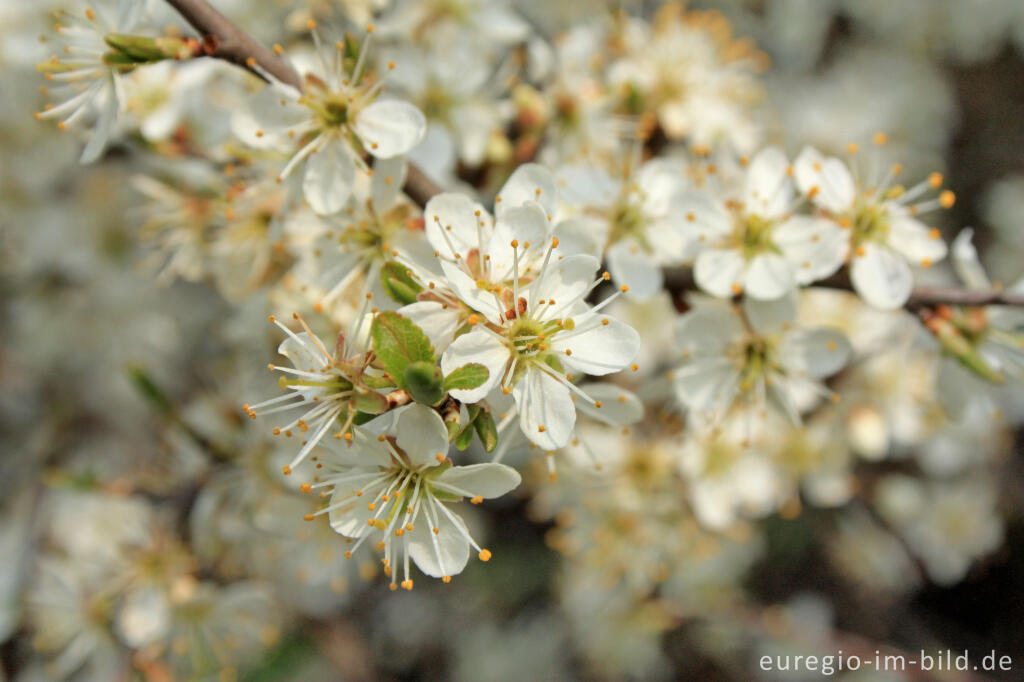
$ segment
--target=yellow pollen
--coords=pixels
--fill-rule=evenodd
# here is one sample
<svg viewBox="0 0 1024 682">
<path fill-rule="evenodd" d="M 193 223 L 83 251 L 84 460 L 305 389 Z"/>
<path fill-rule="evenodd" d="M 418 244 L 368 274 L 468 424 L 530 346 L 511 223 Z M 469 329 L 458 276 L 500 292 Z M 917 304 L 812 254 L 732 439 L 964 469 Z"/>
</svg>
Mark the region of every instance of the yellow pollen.
<svg viewBox="0 0 1024 682">
<path fill-rule="evenodd" d="M 96 16 L 94 11 L 90 8 L 86 8 L 85 13 L 87 17 L 90 21 L 95 20 Z"/>
<path fill-rule="evenodd" d="M 636 363 L 633 363 L 630 367 L 631 370 L 635 372 L 636 371 L 638 371 L 639 367 L 640 366 Z"/>
<path fill-rule="evenodd" d="M 514 239 L 510 242 L 511 247 L 515 249 L 516 248 L 518 248 L 519 244 L 518 240 Z"/>
<path fill-rule="evenodd" d="M 282 469 L 282 473 L 287 476 L 291 474 L 292 472 L 291 467 L 287 465 L 285 465 Z"/>
<path fill-rule="evenodd" d="M 373 24 L 369 24 L 366 28 L 366 32 L 369 33 L 373 33 L 375 29 L 374 25 Z"/>
<path fill-rule="evenodd" d="M 601 408 L 603 405 L 602 401 L 595 401 L 595 402 L 594 406 L 597 408 Z"/>
<path fill-rule="evenodd" d="M 540 432 L 542 433 L 546 431 L 546 427 L 543 425 L 538 425 L 538 432 Z"/>
<path fill-rule="evenodd" d="M 483 500 L 482 496 L 477 495 L 469 500 L 473 504 L 481 504 Z"/>
<path fill-rule="evenodd" d="M 944 190 L 939 196 L 939 203 L 942 208 L 947 209 L 951 208 L 954 204 L 956 199 L 955 195 L 952 191 L 948 190 Z"/>
<path fill-rule="evenodd" d="M 437 534 L 439 534 L 439 530 L 437 527 L 433 527 L 435 528 L 432 528 L 432 532 L 436 535 Z"/>
<path fill-rule="evenodd" d="M 394 61 L 390 61 L 389 60 L 388 65 L 389 70 L 393 70 L 395 67 L 395 63 Z"/>
<path fill-rule="evenodd" d="M 306 26 L 308 30 L 313 30 L 315 29 L 317 24 L 314 20 L 311 19 L 307 21 Z"/>
<path fill-rule="evenodd" d="M 928 183 L 930 187 L 934 189 L 938 189 L 943 183 L 944 179 L 942 173 L 934 172 L 929 175 L 928 179 Z"/>
<path fill-rule="evenodd" d="M 443 453 L 439 452 L 438 452 L 435 457 L 439 463 L 444 461 L 445 457 Z"/>
<path fill-rule="evenodd" d="M 874 135 L 872 139 L 873 143 L 877 146 L 883 146 L 888 143 L 888 138 L 886 134 L 881 132 L 879 132 Z"/>
<path fill-rule="evenodd" d="M 856 255 L 862 257 L 866 254 L 866 251 L 864 247 L 858 247 L 856 251 Z"/>
<path fill-rule="evenodd" d="M 311 491 L 311 484 L 307 483 L 303 483 L 300 487 L 301 491 L 304 493 L 310 493 Z"/>
<path fill-rule="evenodd" d="M 567 356 L 571 356 L 572 354 L 572 353 L 571 349 L 566 348 L 565 353 Z"/>
<path fill-rule="evenodd" d="M 283 53 L 283 49 L 281 45 L 277 44 L 273 44 L 273 50 L 275 54 L 280 55 Z"/>
<path fill-rule="evenodd" d="M 313 514 L 307 514 L 303 516 L 303 520 L 308 521 L 313 521 L 315 517 Z"/>
<path fill-rule="evenodd" d="M 940 231 L 935 228 L 929 229 L 929 237 L 934 240 L 940 239 L 941 235 Z"/>
<path fill-rule="evenodd" d="M 487 549 L 483 549 L 479 552 L 478 556 L 480 560 L 485 562 L 489 561 L 492 556 L 491 551 Z"/>
<path fill-rule="evenodd" d="M 479 323 L 479 318 L 477 314 L 471 314 L 466 321 L 469 326 L 474 326 Z"/>
<path fill-rule="evenodd" d="M 921 260 L 921 266 L 925 268 L 929 268 L 932 264 L 932 260 L 927 258 L 925 258 Z"/>
<path fill-rule="evenodd" d="M 602 325 L 608 325 L 610 322 L 608 318 L 603 318 L 601 321 Z"/>
<path fill-rule="evenodd" d="M 733 283 L 731 288 L 734 294 L 736 295 L 740 295 L 743 291 L 743 287 L 738 283 Z"/>
<path fill-rule="evenodd" d="M 447 576 L 447 575 L 442 577 L 442 582 L 446 583 L 446 584 L 451 582 L 451 576 Z"/>
<path fill-rule="evenodd" d="M 847 144 L 846 149 L 848 153 L 852 155 L 857 153 L 859 150 L 859 145 L 851 142 Z"/>
<path fill-rule="evenodd" d="M 628 285 L 622 285 L 620 288 L 620 289 L 623 293 L 628 292 L 629 288 Z"/>
</svg>

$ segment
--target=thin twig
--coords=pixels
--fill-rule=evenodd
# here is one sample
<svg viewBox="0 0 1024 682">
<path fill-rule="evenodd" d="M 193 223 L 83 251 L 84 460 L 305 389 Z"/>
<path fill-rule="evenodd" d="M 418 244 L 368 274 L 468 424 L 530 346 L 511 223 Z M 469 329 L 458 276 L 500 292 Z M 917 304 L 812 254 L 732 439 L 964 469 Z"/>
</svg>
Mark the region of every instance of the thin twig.
<svg viewBox="0 0 1024 682">
<path fill-rule="evenodd" d="M 299 74 L 271 50 L 257 41 L 204 0 L 167 0 L 192 27 L 201 34 L 204 53 L 209 56 L 225 60 L 247 69 L 262 78 L 262 74 L 253 68 L 253 63 L 275 78 L 298 89 L 302 90 L 302 80 Z M 420 207 L 424 207 L 429 199 L 442 191 L 438 185 L 414 164 L 410 163 L 403 191 Z"/>
</svg>

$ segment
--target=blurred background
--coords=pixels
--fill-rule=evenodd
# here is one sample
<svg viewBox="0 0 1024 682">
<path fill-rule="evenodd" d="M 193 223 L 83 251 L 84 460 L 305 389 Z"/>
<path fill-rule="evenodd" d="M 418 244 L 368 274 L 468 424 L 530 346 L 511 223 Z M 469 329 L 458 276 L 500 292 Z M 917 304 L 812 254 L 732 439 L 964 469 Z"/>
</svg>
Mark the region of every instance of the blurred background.
<svg viewBox="0 0 1024 682">
<path fill-rule="evenodd" d="M 233 286 L 252 279 L 253 254 L 228 244 L 217 246 L 160 228 L 165 222 L 195 220 L 196 203 L 163 204 L 141 177 L 208 173 L 187 148 L 225 139 L 224 120 L 246 92 L 228 65 L 207 65 L 201 73 L 139 73 L 123 139 L 93 166 L 79 166 L 80 140 L 32 117 L 45 101 L 35 63 L 46 58 L 56 2 L 0 1 L 0 385 L 0 680 L 321 680 L 816 679 L 820 674 L 780 676 L 757 671 L 761 655 L 967 650 L 1011 655 L 1017 680 L 1024 665 L 1024 462 L 1015 420 L 939 421 L 917 393 L 918 374 L 930 372 L 925 356 L 885 354 L 841 378 L 855 395 L 841 416 L 849 434 L 851 494 L 833 504 L 791 504 L 714 532 L 704 529 L 686 505 L 687 487 L 666 437 L 640 434 L 620 473 L 629 490 L 566 474 L 549 483 L 542 462 L 518 460 L 527 483 L 516 494 L 468 512 L 467 522 L 495 553 L 496 561 L 473 565 L 450 585 L 422 580 L 412 592 L 390 593 L 371 555 L 344 560 L 342 543 L 325 523 L 303 523 L 312 503 L 278 472 L 293 454 L 267 438 L 267 424 L 246 420 L 240 404 L 273 395 L 276 384 L 261 368 L 274 359 L 278 337 L 265 315 L 289 304 L 288 293 Z M 883 152 L 914 178 L 941 171 L 959 199 L 940 226 L 948 237 L 969 225 L 992 278 L 1009 283 L 1021 275 L 1024 253 L 1024 4 L 1014 0 L 723 0 L 687 5 L 722 12 L 736 36 L 750 36 L 771 59 L 754 117 L 764 137 L 795 154 L 806 143 L 832 152 L 884 130 L 891 141 Z M 213 3 L 260 39 L 288 44 L 309 18 L 355 26 L 390 8 L 387 0 L 228 0 Z M 504 6 L 551 43 L 570 25 L 604 20 L 618 3 L 523 1 Z M 841 679 L 932 679 L 932 674 L 860 671 Z M 475 163 L 451 161 L 455 182 L 471 182 Z M 648 340 L 666 336 L 654 318 L 634 321 Z M 169 107 L 174 124 L 160 133 L 146 117 Z M 655 3 L 625 3 L 624 11 L 649 19 Z M 806 312 L 812 317 L 838 314 L 827 297 Z M 192 247 L 212 251 L 217 263 L 189 255 Z M 182 25 L 169 11 L 159 25 Z"/>
</svg>

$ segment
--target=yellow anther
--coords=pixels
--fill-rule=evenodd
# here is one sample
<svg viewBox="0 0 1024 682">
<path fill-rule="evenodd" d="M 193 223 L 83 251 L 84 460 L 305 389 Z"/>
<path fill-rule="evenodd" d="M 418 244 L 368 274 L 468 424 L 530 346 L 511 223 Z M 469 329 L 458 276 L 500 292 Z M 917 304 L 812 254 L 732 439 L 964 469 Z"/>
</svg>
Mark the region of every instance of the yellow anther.
<svg viewBox="0 0 1024 682">
<path fill-rule="evenodd" d="M 444 453 L 438 452 L 435 456 L 436 460 L 440 463 L 445 461 L 445 457 Z"/>
<path fill-rule="evenodd" d="M 471 497 L 470 502 L 475 505 L 477 504 L 481 504 L 483 500 L 482 496 L 478 496 Z"/>
<path fill-rule="evenodd" d="M 944 179 L 942 173 L 934 172 L 929 175 L 928 179 L 928 183 L 930 187 L 934 189 L 938 189 L 943 183 Z"/>
<path fill-rule="evenodd" d="M 303 520 L 308 521 L 312 521 L 316 518 L 314 514 L 307 514 L 303 516 Z"/>
<path fill-rule="evenodd" d="M 731 287 L 732 290 L 735 295 L 740 295 L 743 291 L 743 286 L 738 283 L 733 283 Z"/>
<path fill-rule="evenodd" d="M 304 493 L 310 493 L 311 491 L 311 484 L 307 483 L 303 483 L 300 487 L 301 491 Z"/>
<path fill-rule="evenodd" d="M 282 46 L 278 44 L 274 44 L 273 46 L 273 50 L 275 54 L 279 55 L 283 54 L 283 50 Z"/>
<path fill-rule="evenodd" d="M 518 240 L 517 239 L 513 239 L 510 243 L 511 247 L 515 249 L 516 248 L 518 248 L 519 244 Z"/>
<path fill-rule="evenodd" d="M 597 408 L 601 408 L 603 405 L 602 401 L 595 401 L 594 405 L 596 409 Z"/>
<path fill-rule="evenodd" d="M 628 292 L 629 288 L 628 285 L 622 285 L 620 288 L 620 289 L 623 293 Z"/>
<path fill-rule="evenodd" d="M 942 208 L 947 209 L 951 208 L 954 204 L 956 199 L 955 195 L 952 191 L 948 190 L 944 190 L 939 196 L 939 203 Z"/>
<path fill-rule="evenodd" d="M 287 465 L 285 465 L 282 469 L 282 473 L 287 476 L 291 474 L 292 472 L 291 467 Z"/>
<path fill-rule="evenodd" d="M 633 372 L 638 371 L 639 367 L 640 366 L 636 363 L 633 363 L 630 367 Z"/>
<path fill-rule="evenodd" d="M 846 149 L 848 153 L 852 155 L 858 153 L 859 149 L 859 145 L 852 142 L 847 144 Z"/>
<path fill-rule="evenodd" d="M 474 326 L 479 323 L 479 316 L 476 314 L 471 314 L 467 319 L 467 324 L 470 326 Z"/>
<path fill-rule="evenodd" d="M 872 138 L 873 143 L 877 146 L 882 146 L 888 143 L 888 138 L 886 134 L 881 132 L 877 132 Z"/>
<path fill-rule="evenodd" d="M 929 237 L 934 240 L 937 240 L 941 238 L 941 232 L 936 228 L 931 228 L 929 231 Z"/>
<path fill-rule="evenodd" d="M 485 562 L 489 561 L 492 556 L 491 551 L 487 549 L 483 549 L 479 552 L 478 556 L 480 560 Z"/>
<path fill-rule="evenodd" d="M 543 425 L 538 425 L 538 432 L 540 432 L 542 433 L 546 431 L 546 427 Z"/>
</svg>

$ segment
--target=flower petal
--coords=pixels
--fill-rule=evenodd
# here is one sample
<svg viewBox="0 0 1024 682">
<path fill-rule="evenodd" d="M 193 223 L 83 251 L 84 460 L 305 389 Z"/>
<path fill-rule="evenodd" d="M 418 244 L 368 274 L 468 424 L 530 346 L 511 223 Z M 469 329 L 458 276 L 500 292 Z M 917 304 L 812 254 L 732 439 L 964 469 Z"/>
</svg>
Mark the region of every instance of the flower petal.
<svg viewBox="0 0 1024 682">
<path fill-rule="evenodd" d="M 467 532 L 464 523 L 458 515 L 453 514 L 455 522 L 436 506 L 442 503 L 435 502 L 432 506 L 424 502 L 424 506 L 434 516 L 435 525 L 430 522 L 425 512 L 421 511 L 415 520 L 413 530 L 408 533 L 409 543 L 407 547 L 410 557 L 424 574 L 437 578 L 459 574 L 464 569 L 469 557 L 469 544 L 465 534 Z"/>
<path fill-rule="evenodd" d="M 789 162 L 782 150 L 776 147 L 767 147 L 754 156 L 747 170 L 745 186 L 746 212 L 764 217 L 779 217 L 788 210 L 792 199 L 792 183 L 788 175 Z"/>
<path fill-rule="evenodd" d="M 569 441 L 575 421 L 576 414 L 574 404 L 571 399 L 569 389 L 557 379 L 541 369 L 531 366 L 525 370 L 513 389 L 513 395 L 520 414 L 520 427 L 528 439 L 536 445 L 546 450 L 554 450 L 563 446 Z"/>
<path fill-rule="evenodd" d="M 303 192 L 312 209 L 319 215 L 331 215 L 341 210 L 350 198 L 355 177 L 355 166 L 345 142 L 336 138 L 331 138 L 306 161 L 306 169 L 303 181 Z"/>
<path fill-rule="evenodd" d="M 424 209 L 424 219 L 426 235 L 434 249 L 445 259 L 453 259 L 457 253 L 464 258 L 470 249 L 478 247 L 478 241 L 489 239 L 492 229 L 490 217 L 483 206 L 460 194 L 450 193 L 442 193 L 431 198 Z"/>
<path fill-rule="evenodd" d="M 812 329 L 800 329 L 787 337 L 782 347 L 783 362 L 787 369 L 814 379 L 820 379 L 833 375 L 845 366 L 852 354 L 852 347 L 844 334 L 839 330 L 824 328 L 814 328 Z"/>
<path fill-rule="evenodd" d="M 443 420 L 439 414 L 425 405 L 415 404 L 403 412 L 398 418 L 396 443 L 409 456 L 411 467 L 434 466 L 439 464 L 438 455 L 447 456 L 449 448 L 448 432 Z"/>
<path fill-rule="evenodd" d="M 661 270 L 643 248 L 633 238 L 627 238 L 611 246 L 607 252 L 608 267 L 617 285 L 627 285 L 629 289 L 626 296 L 637 301 L 645 301 L 661 290 L 663 279 Z"/>
<path fill-rule="evenodd" d="M 824 157 L 818 150 L 808 146 L 803 149 L 794 164 L 794 172 L 797 186 L 801 192 L 807 195 L 813 194 L 812 202 L 830 212 L 837 214 L 846 212 L 851 208 L 855 200 L 856 190 L 853 178 L 846 165 L 836 157 Z"/>
<path fill-rule="evenodd" d="M 378 158 L 388 158 L 408 153 L 422 141 L 426 133 L 426 120 L 422 112 L 414 106 L 401 100 L 378 100 L 359 112 L 353 127 L 354 131 L 371 154 Z"/>
<path fill-rule="evenodd" d="M 883 245 L 868 243 L 863 246 L 863 255 L 854 256 L 850 267 L 851 279 L 856 291 L 866 302 L 875 307 L 883 309 L 895 309 L 901 307 L 909 298 L 913 285 L 913 276 L 909 266 L 900 255 Z"/>
<path fill-rule="evenodd" d="M 486 331 L 472 331 L 455 339 L 442 356 L 441 361 L 442 372 L 446 375 L 468 363 L 473 362 L 484 365 L 489 370 L 489 377 L 482 385 L 474 389 L 461 389 L 450 391 L 452 397 L 464 403 L 474 403 L 484 398 L 500 382 L 511 357 L 510 348 Z"/>
<path fill-rule="evenodd" d="M 947 253 L 947 246 L 938 231 L 930 229 L 922 223 L 909 215 L 901 215 L 894 213 L 891 218 L 888 244 L 907 259 L 912 264 L 927 267 L 944 258 Z"/>
<path fill-rule="evenodd" d="M 773 232 L 773 240 L 786 258 L 796 266 L 795 278 L 798 284 L 804 285 L 831 276 L 841 267 L 847 257 L 849 244 L 848 233 L 835 223 L 826 219 L 808 216 L 793 216 L 775 228 Z"/>
<path fill-rule="evenodd" d="M 401 307 L 398 312 L 418 326 L 428 337 L 437 352 L 443 352 L 451 343 L 457 330 L 461 325 L 461 318 L 460 311 L 456 308 L 442 304 L 436 301 L 420 301 Z"/>
<path fill-rule="evenodd" d="M 737 250 L 729 249 L 707 249 L 698 255 L 695 263 L 694 274 L 696 283 L 705 291 L 720 298 L 729 298 L 736 294 L 738 289 L 742 287 L 746 263 L 741 255 Z"/>
<path fill-rule="evenodd" d="M 446 470 L 434 480 L 465 491 L 472 496 L 479 496 L 487 499 L 499 497 L 516 488 L 521 483 L 521 476 L 514 468 L 498 463 L 483 463 L 471 465 L 453 467 Z"/>
<path fill-rule="evenodd" d="M 637 357 L 640 346 L 640 337 L 637 331 L 628 325 L 615 319 L 594 314 L 588 314 L 574 320 L 577 329 L 571 332 L 560 332 L 552 338 L 550 346 L 552 350 L 560 354 L 559 358 L 563 365 L 576 371 L 599 376 L 622 370 Z"/>
<path fill-rule="evenodd" d="M 772 300 L 760 300 L 745 296 L 743 302 L 743 311 L 752 328 L 760 335 L 771 335 L 780 333 L 790 326 L 796 318 L 798 303 L 796 290 L 791 290 L 788 294 Z"/>
<path fill-rule="evenodd" d="M 761 253 L 754 257 L 748 266 L 744 284 L 744 290 L 747 296 L 764 300 L 776 299 L 791 291 L 796 285 L 795 274 L 796 266 L 781 255 L 773 253 Z"/>
<path fill-rule="evenodd" d="M 598 407 L 583 400 L 578 400 L 576 405 L 579 412 L 608 425 L 615 426 L 626 426 L 637 423 L 643 418 L 644 412 L 643 404 L 637 396 L 631 392 L 611 383 L 590 383 L 583 387 L 584 392 L 602 406 Z"/>
<path fill-rule="evenodd" d="M 542 165 L 532 163 L 519 166 L 506 182 L 499 192 L 495 201 L 495 213 L 497 218 L 501 220 L 506 210 L 518 207 L 528 202 L 536 202 L 547 216 L 554 215 L 556 208 L 557 193 L 554 175 Z"/>
</svg>

